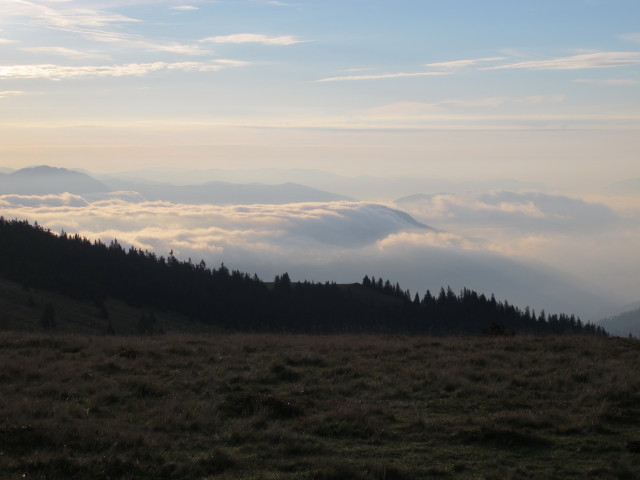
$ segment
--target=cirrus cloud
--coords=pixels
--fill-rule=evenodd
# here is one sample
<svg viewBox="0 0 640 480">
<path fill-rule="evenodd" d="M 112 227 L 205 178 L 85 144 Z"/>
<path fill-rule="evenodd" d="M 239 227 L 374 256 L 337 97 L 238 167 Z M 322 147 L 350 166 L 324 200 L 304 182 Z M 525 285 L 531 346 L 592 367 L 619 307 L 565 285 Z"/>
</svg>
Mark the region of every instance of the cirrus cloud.
<svg viewBox="0 0 640 480">
<path fill-rule="evenodd" d="M 282 45 L 286 46 L 304 42 L 291 35 L 271 36 L 261 34 L 245 33 L 241 33 L 239 34 L 233 34 L 229 35 L 208 37 L 199 41 L 203 42 L 241 44 L 246 43 L 257 43 L 267 45 Z"/>
<path fill-rule="evenodd" d="M 413 72 L 411 73 L 399 72 L 397 73 L 374 74 L 366 75 L 355 75 L 332 77 L 324 78 L 316 81 L 319 82 L 328 82 L 349 81 L 372 80 L 417 77 L 423 77 L 447 75 L 447 72 Z"/>
<path fill-rule="evenodd" d="M 231 67 L 246 66 L 250 63 L 236 60 L 219 59 L 206 62 L 181 62 L 169 63 L 165 62 L 137 63 L 117 65 L 82 66 L 68 66 L 51 64 L 31 65 L 0 65 L 0 79 L 32 79 L 41 78 L 53 80 L 59 80 L 83 78 L 104 77 L 143 76 L 153 72 L 166 71 L 207 72 L 217 71 Z"/>
<path fill-rule="evenodd" d="M 199 8 L 191 5 L 181 5 L 179 6 L 174 6 L 170 7 L 171 10 L 186 11 L 190 11 L 199 10 Z"/>
<path fill-rule="evenodd" d="M 103 27 L 109 25 L 123 23 L 136 23 L 140 20 L 119 14 L 101 11 L 96 9 L 61 6 L 49 6 L 26 0 L 1 2 L 4 18 L 15 17 L 24 18 L 28 24 L 60 29 L 83 27 Z"/>
<path fill-rule="evenodd" d="M 63 56 L 65 57 L 79 59 L 104 59 L 110 57 L 106 55 L 80 51 L 64 47 L 55 47 L 28 47 L 22 48 L 19 50 L 35 53 L 43 53 Z"/>
<path fill-rule="evenodd" d="M 472 66 L 483 63 L 500 61 L 506 59 L 503 57 L 483 57 L 483 58 L 459 60 L 442 62 L 424 64 L 428 67 L 448 70 L 453 69 L 458 69 Z"/>
<path fill-rule="evenodd" d="M 533 70 L 567 70 L 586 69 L 609 68 L 638 65 L 640 65 L 640 52 L 597 52 L 556 58 L 543 60 L 531 60 L 508 64 L 480 68 L 480 70 L 524 69 Z"/>
</svg>

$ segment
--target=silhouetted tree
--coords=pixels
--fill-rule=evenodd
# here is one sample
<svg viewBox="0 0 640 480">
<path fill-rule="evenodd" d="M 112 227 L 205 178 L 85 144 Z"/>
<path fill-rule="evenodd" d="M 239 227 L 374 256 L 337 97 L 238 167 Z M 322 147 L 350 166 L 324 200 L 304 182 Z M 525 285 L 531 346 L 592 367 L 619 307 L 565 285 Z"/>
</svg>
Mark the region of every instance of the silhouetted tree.
<svg viewBox="0 0 640 480">
<path fill-rule="evenodd" d="M 450 287 L 442 288 L 436 298 L 427 290 L 422 299 L 388 280 L 366 275 L 361 284 L 368 291 L 334 283 L 293 282 L 287 273 L 277 276 L 271 289 L 256 276 L 230 270 L 222 263 L 218 269 L 209 269 L 204 262 L 195 264 L 178 260 L 172 250 L 167 258 L 132 247 L 126 250 L 114 239 L 108 245 L 98 240 L 92 242 L 78 235 L 56 234 L 40 226 L 32 226 L 26 221 L 8 221 L 0 216 L 0 276 L 39 289 L 54 290 L 74 298 L 94 300 L 103 318 L 109 317 L 103 302 L 105 298 L 115 298 L 146 311 L 175 311 L 195 320 L 234 330 L 253 331 L 325 333 L 354 332 L 390 332 L 416 334 L 480 333 L 495 323 L 508 331 L 542 334 L 553 333 L 579 333 L 607 335 L 602 327 L 583 323 L 574 316 L 541 313 L 538 317 L 527 308 L 524 312 L 504 301 L 499 303 L 492 294 L 489 298 L 465 288 L 457 295 Z M 141 333 L 154 333 L 155 315 L 145 312 L 133 327 Z M 43 328 L 54 328 L 56 312 L 43 314 Z"/>
</svg>

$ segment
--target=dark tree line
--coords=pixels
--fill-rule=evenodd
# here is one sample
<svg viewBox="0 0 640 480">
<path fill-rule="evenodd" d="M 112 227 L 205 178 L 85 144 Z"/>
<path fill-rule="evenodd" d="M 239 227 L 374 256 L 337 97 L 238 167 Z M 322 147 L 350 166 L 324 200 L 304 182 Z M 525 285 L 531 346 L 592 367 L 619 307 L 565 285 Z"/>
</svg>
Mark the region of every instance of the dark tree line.
<svg viewBox="0 0 640 480">
<path fill-rule="evenodd" d="M 292 282 L 287 273 L 277 276 L 273 283 L 265 283 L 256 276 L 229 269 L 222 264 L 217 268 L 209 268 L 204 262 L 180 261 L 172 253 L 165 257 L 132 247 L 125 249 L 116 241 L 106 244 L 98 240 L 93 242 L 78 235 L 56 234 L 35 224 L 0 217 L 0 275 L 28 286 L 57 291 L 73 298 L 92 300 L 99 307 L 107 297 L 119 298 L 134 306 L 175 311 L 198 321 L 240 331 L 319 333 L 368 332 L 458 334 L 527 332 L 532 333 L 579 333 L 605 335 L 603 328 L 584 323 L 572 316 L 536 314 L 496 300 L 466 289 L 457 295 L 450 289 L 442 289 L 435 297 L 428 290 L 421 299 L 417 293 L 413 298 L 397 284 L 365 276 L 362 284 L 338 285 L 334 283 Z M 154 322 L 147 318 L 140 320 L 139 329 L 150 332 Z"/>
</svg>

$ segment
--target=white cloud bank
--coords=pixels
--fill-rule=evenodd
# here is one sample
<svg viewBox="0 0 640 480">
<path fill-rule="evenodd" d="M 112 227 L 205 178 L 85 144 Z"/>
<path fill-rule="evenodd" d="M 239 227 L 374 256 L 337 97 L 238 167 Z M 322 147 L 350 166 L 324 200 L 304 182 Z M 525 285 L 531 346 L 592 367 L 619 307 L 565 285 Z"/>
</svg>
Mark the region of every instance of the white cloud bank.
<svg viewBox="0 0 640 480">
<path fill-rule="evenodd" d="M 594 286 L 595 290 L 617 298 L 620 303 L 631 303 L 637 301 L 640 282 L 640 257 L 637 247 L 640 243 L 640 210 L 631 206 L 618 210 L 598 202 L 591 202 L 570 196 L 537 192 L 517 193 L 499 191 L 488 193 L 416 195 L 397 200 L 397 205 L 417 219 L 474 239 L 486 249 L 508 257 L 550 266 L 573 275 Z"/>
<path fill-rule="evenodd" d="M 563 195 L 538 192 L 528 192 L 516 193 L 505 191 L 495 191 L 488 193 L 461 195 L 450 194 L 416 195 L 406 197 L 397 201 L 399 206 L 422 219 L 439 224 L 445 224 L 449 227 L 464 228 L 474 227 L 506 229 L 512 231 L 534 231 L 540 233 L 572 233 L 576 232 L 591 233 L 598 232 L 625 221 L 619 214 L 604 204 L 589 202 L 576 198 Z"/>
<path fill-rule="evenodd" d="M 132 192 L 81 197 L 71 194 L 40 196 L 0 195 L 0 207 L 5 218 L 29 219 L 58 232 L 62 230 L 107 242 L 115 238 L 126 247 L 133 245 L 165 256 L 172 250 L 182 259 L 203 260 L 214 267 L 222 262 L 230 267 L 258 275 L 269 281 L 276 274 L 288 271 L 295 280 L 357 282 L 366 273 L 400 282 L 401 286 L 423 294 L 426 289 L 437 291 L 440 287 L 449 285 L 456 290 L 469 287 L 522 306 L 529 305 L 537 309 L 571 312 L 587 318 L 591 312 L 618 299 L 609 292 L 585 289 L 578 281 L 569 281 L 565 275 L 518 260 L 517 251 L 511 259 L 495 245 L 506 241 L 498 237 L 495 244 L 483 239 L 422 227 L 405 214 L 381 205 L 357 202 L 309 203 L 281 205 L 246 205 L 240 206 L 188 205 L 145 201 Z M 529 204 L 511 199 L 490 197 L 481 201 L 489 212 L 488 218 L 507 214 L 537 220 L 546 212 L 539 204 Z M 449 201 L 449 207 L 433 207 L 437 202 L 433 199 L 429 204 L 439 212 L 434 218 L 444 218 L 455 209 L 456 202 Z M 457 204 L 460 223 L 469 209 L 483 209 Z M 599 223 L 609 221 L 605 214 Z M 546 232 L 540 231 L 543 244 Z"/>
</svg>

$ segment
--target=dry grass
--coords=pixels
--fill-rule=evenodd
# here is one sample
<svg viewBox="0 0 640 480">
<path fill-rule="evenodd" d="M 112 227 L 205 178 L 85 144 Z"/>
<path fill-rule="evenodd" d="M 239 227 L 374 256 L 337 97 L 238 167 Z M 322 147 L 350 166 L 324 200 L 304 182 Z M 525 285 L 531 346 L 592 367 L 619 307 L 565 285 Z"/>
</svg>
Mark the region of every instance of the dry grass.
<svg viewBox="0 0 640 480">
<path fill-rule="evenodd" d="M 42 318 L 47 305 L 51 305 L 55 313 L 55 333 L 77 333 L 89 335 L 95 334 L 102 335 L 110 331 L 119 335 L 136 334 L 138 321 L 142 315 L 152 313 L 147 309 L 133 307 L 122 301 L 110 298 L 99 305 L 92 301 L 72 299 L 57 293 L 33 288 L 26 289 L 20 284 L 0 278 L 0 331 L 43 332 Z M 163 312 L 152 312 L 157 319 L 156 332 L 209 333 L 216 333 L 221 329 L 190 320 L 182 315 L 167 311 Z"/>
<path fill-rule="evenodd" d="M 576 337 L 446 338 L 359 336 L 269 336 L 265 335 L 114 337 L 2 333 L 0 337 L 0 462 L 0 478 L 157 479 L 241 478 L 246 479 L 368 479 L 479 478 L 640 479 L 640 454 L 627 451 L 628 443 L 640 440 L 640 341 Z"/>
</svg>

